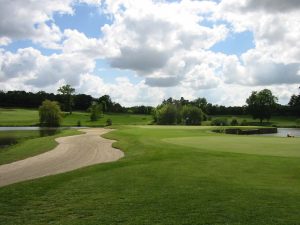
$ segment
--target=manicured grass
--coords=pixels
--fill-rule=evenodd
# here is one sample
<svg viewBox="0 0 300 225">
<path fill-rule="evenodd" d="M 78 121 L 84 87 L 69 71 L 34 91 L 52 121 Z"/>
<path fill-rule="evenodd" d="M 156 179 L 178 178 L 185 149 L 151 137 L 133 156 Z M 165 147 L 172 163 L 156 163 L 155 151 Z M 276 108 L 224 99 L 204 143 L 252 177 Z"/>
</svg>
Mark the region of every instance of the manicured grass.
<svg viewBox="0 0 300 225">
<path fill-rule="evenodd" d="M 25 131 L 27 132 L 22 131 L 6 132 L 4 133 L 12 133 L 16 138 L 21 139 L 18 144 L 7 147 L 0 149 L 0 165 L 8 163 L 26 158 L 32 156 L 37 155 L 50 150 L 54 148 L 57 144 L 54 138 L 79 134 L 82 132 L 75 130 L 64 130 L 53 136 L 39 137 L 38 131 Z M 0 136 L 4 136 L 3 132 L 0 132 Z"/>
<path fill-rule="evenodd" d="M 90 114 L 86 112 L 74 112 L 70 115 L 66 113 L 63 119 L 62 126 L 77 126 L 79 120 L 82 126 L 105 126 L 107 119 L 111 118 L 113 125 L 145 125 L 151 123 L 152 119 L 153 118 L 149 115 L 123 114 L 112 113 L 110 114 L 104 114 L 104 116 L 97 121 L 90 121 Z M 39 124 L 39 118 L 37 110 L 20 109 L 6 109 L 0 108 L 0 126 L 33 126 Z"/>
<path fill-rule="evenodd" d="M 212 133 L 209 127 L 189 127 L 179 126 L 175 127 L 143 126 L 124 126 L 104 136 L 119 140 L 113 145 L 125 151 L 125 158 L 115 162 L 92 166 L 67 173 L 12 185 L 0 188 L 0 224 L 62 224 L 67 225 L 90 224 L 206 224 L 255 225 L 259 224 L 278 225 L 292 225 L 299 224 L 300 218 L 300 156 L 290 153 L 289 147 L 300 144 L 300 138 L 287 139 L 272 137 L 244 137 Z M 236 153 L 231 149 L 238 149 L 237 142 L 244 149 Z M 189 146 L 188 137 L 196 143 Z M 258 154 L 261 150 L 273 154 Z M 286 144 L 288 139 L 293 145 Z"/>
<path fill-rule="evenodd" d="M 90 121 L 90 115 L 89 113 L 81 112 L 73 112 L 72 115 L 66 114 L 63 120 L 62 126 L 77 126 L 77 122 L 80 121 L 82 126 L 105 126 L 106 124 L 107 119 L 111 119 L 113 125 L 135 125 L 148 124 L 152 121 L 152 117 L 149 115 L 124 114 L 120 114 L 114 113 L 104 114 L 104 116 L 97 121 Z"/>
<path fill-rule="evenodd" d="M 0 126 L 31 126 L 35 125 L 39 123 L 39 117 L 38 112 L 37 110 L 21 109 L 6 109 L 0 108 Z"/>
</svg>

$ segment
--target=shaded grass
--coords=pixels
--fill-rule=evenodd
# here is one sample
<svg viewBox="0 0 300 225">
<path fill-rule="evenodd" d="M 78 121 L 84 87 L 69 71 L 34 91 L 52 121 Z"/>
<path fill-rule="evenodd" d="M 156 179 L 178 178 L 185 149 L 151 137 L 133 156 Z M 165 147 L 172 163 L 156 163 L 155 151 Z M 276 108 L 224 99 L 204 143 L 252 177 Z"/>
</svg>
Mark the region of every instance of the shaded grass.
<svg viewBox="0 0 300 225">
<path fill-rule="evenodd" d="M 285 157 L 214 151 L 216 142 L 228 138 L 227 148 L 230 149 L 236 140 L 234 135 L 222 135 L 209 132 L 209 128 L 166 127 L 162 129 L 158 126 L 147 128 L 132 126 L 127 126 L 105 135 L 105 137 L 120 140 L 113 145 L 120 148 L 125 152 L 125 158 L 113 163 L 101 164 L 58 175 L 12 185 L 0 189 L 0 224 L 73 224 L 204 224 L 226 224 L 235 225 L 260 224 L 277 225 L 281 224 L 290 225 L 300 224 L 300 157 Z M 205 148 L 163 142 L 164 138 L 187 138 L 189 137 L 198 138 L 206 142 Z M 250 142 L 247 146 L 248 151 L 262 149 L 271 143 L 266 143 L 262 145 L 264 138 Z M 274 151 L 282 138 L 268 137 L 274 144 Z"/>
<path fill-rule="evenodd" d="M 81 132 L 74 130 L 64 130 L 53 136 L 39 137 L 37 131 L 25 131 L 27 132 L 18 131 L 13 133 L 18 136 L 16 137 L 22 138 L 17 144 L 7 147 L 0 149 L 0 165 L 8 163 L 19 160 L 36 155 L 43 153 L 52 149 L 58 144 L 55 140 L 55 138 L 72 135 L 80 134 Z M 0 136 L 1 134 L 3 132 L 0 132 Z"/>
</svg>

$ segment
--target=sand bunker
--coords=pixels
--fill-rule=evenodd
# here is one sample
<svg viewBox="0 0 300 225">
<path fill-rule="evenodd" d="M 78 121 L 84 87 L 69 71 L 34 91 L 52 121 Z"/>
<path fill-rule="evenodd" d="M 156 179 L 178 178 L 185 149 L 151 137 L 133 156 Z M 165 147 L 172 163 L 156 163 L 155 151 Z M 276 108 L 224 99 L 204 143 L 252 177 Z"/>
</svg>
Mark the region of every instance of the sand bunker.
<svg viewBox="0 0 300 225">
<path fill-rule="evenodd" d="M 110 131 L 110 129 L 96 128 L 92 128 L 90 129 L 80 129 L 86 134 L 57 138 L 58 146 L 52 150 L 42 154 L 22 160 L 0 166 L 0 186 L 3 186 L 21 181 L 33 179 L 45 176 L 62 173 L 90 165 L 107 162 L 115 161 L 123 157 L 124 153 L 121 151 L 112 147 L 113 140 L 105 139 L 99 136 Z"/>
</svg>

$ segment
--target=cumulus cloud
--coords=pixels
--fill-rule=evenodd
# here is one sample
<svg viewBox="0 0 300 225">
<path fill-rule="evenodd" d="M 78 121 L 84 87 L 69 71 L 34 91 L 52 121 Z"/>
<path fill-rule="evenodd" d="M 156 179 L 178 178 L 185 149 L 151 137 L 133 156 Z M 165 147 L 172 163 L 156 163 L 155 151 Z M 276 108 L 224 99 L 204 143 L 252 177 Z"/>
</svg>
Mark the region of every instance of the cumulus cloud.
<svg viewBox="0 0 300 225">
<path fill-rule="evenodd" d="M 72 85 L 77 85 L 79 82 L 79 76 L 82 74 L 93 71 L 95 66 L 94 61 L 81 55 L 71 54 L 55 54 L 48 56 L 42 55 L 40 51 L 32 48 L 28 48 L 24 49 L 21 49 L 14 53 L 2 51 L 0 56 L 1 60 L 1 75 L 0 77 L 1 81 L 10 81 L 14 78 L 20 78 L 26 84 L 41 88 L 46 86 L 53 85 L 62 80 Z"/>
<path fill-rule="evenodd" d="M 211 27 L 202 26 L 200 22 L 204 20 L 204 15 L 211 13 L 217 3 L 210 1 L 191 1 L 188 0 L 174 3 L 157 1 L 141 1 L 137 2 L 127 1 L 106 1 L 106 12 L 113 16 L 113 21 L 111 25 L 107 25 L 102 28 L 104 35 L 103 44 L 115 50 L 116 55 L 110 58 L 110 65 L 117 68 L 133 70 L 139 75 L 145 77 L 148 85 L 166 86 L 177 85 L 183 74 L 179 74 L 175 67 L 170 74 L 169 68 L 173 57 L 182 51 L 191 51 L 195 50 L 208 49 L 213 45 L 227 36 L 228 30 L 225 25 L 218 25 Z"/>
<path fill-rule="evenodd" d="M 13 39 L 30 39 L 37 43 L 41 43 L 47 47 L 57 47 L 56 42 L 60 41 L 61 35 L 60 28 L 56 26 L 52 19 L 54 13 L 67 13 L 72 14 L 73 10 L 71 6 L 71 0 L 62 1 L 56 0 L 35 1 L 21 0 L 16 0 L 12 1 L 8 0 L 2 0 L 0 10 L 0 36 L 4 36 Z"/>
<path fill-rule="evenodd" d="M 260 1 L 252 0 L 248 0 L 244 6 L 243 8 L 246 10 L 256 10 L 261 9 L 265 11 L 276 12 L 284 12 L 298 10 L 300 9 L 300 1 L 296 0 L 287 0 L 281 1 L 283 0 L 258 0 Z"/>
</svg>

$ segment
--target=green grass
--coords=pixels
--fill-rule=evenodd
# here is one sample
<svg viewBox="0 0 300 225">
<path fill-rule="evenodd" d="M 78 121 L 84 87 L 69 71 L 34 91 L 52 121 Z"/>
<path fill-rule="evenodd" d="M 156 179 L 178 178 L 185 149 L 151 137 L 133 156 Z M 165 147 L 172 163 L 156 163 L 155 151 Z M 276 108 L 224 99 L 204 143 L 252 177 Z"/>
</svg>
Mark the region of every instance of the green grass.
<svg viewBox="0 0 300 225">
<path fill-rule="evenodd" d="M 74 130 L 64 130 L 53 136 L 39 137 L 38 131 L 26 131 L 0 132 L 0 137 L 6 135 L 11 135 L 18 139 L 21 139 L 20 142 L 14 145 L 0 149 L 0 165 L 12 162 L 43 153 L 52 149 L 58 144 L 54 139 L 58 137 L 80 134 L 81 132 Z"/>
<path fill-rule="evenodd" d="M 259 224 L 274 225 L 298 225 L 300 220 L 300 157 L 295 152 L 295 146 L 300 144 L 300 138 L 288 139 L 272 137 L 244 137 L 212 133 L 209 127 L 159 126 L 124 126 L 104 136 L 118 140 L 113 146 L 123 149 L 126 157 L 116 162 L 96 165 L 71 172 L 16 184 L 0 188 L 0 224 L 28 224 L 33 225 L 42 224 L 87 225 L 96 224 L 206 224 L 255 225 Z M 189 140 L 195 142 L 190 145 Z M 244 148 L 237 152 L 238 148 Z"/>
<path fill-rule="evenodd" d="M 152 121 L 152 117 L 149 115 L 124 114 L 112 113 L 108 114 L 104 114 L 104 116 L 97 121 L 90 121 L 90 114 L 86 112 L 74 112 L 70 115 L 66 113 L 63 119 L 62 126 L 77 126 L 79 120 L 82 126 L 105 126 L 107 119 L 111 118 L 113 125 L 144 125 L 148 124 Z M 20 109 L 8 109 L 0 108 L 0 126 L 33 126 L 39 124 L 39 118 L 37 110 Z"/>
<path fill-rule="evenodd" d="M 35 125 L 39 123 L 39 119 L 38 112 L 37 110 L 21 109 L 6 109 L 0 108 L 0 126 L 30 126 Z"/>
</svg>

